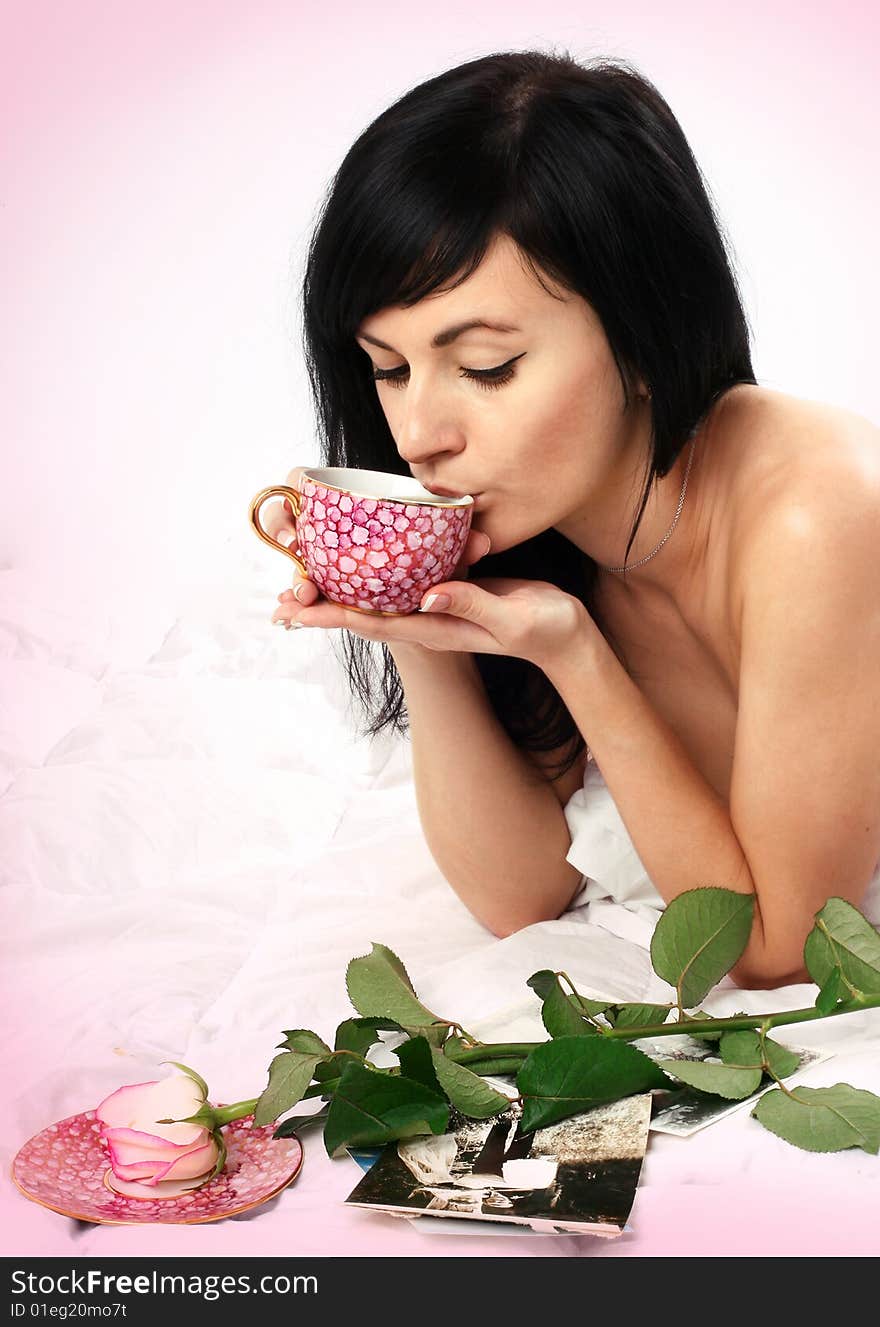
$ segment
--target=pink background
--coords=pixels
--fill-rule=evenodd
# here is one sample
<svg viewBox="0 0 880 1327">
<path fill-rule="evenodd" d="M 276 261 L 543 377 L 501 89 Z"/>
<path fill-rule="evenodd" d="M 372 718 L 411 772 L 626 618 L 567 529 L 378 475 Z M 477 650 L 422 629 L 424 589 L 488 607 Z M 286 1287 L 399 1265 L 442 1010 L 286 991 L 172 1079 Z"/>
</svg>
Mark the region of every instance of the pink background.
<svg viewBox="0 0 880 1327">
<path fill-rule="evenodd" d="M 742 3 L 712 6 L 690 0 L 602 5 L 573 0 L 476 5 L 456 0 L 422 11 L 410 3 L 231 3 L 34 1 L 7 8 L 0 40 L 0 101 L 3 113 L 0 273 L 5 308 L 0 355 L 5 465 L 0 492 L 0 566 L 50 574 L 58 605 L 69 615 L 84 587 L 105 589 L 114 612 L 137 618 L 147 595 L 166 603 L 211 576 L 212 560 L 229 535 L 245 523 L 250 496 L 318 455 L 299 344 L 298 292 L 304 248 L 329 179 L 356 134 L 401 92 L 447 67 L 493 50 L 562 46 L 580 58 L 606 53 L 631 59 L 670 100 L 707 178 L 733 246 L 753 331 L 756 375 L 768 387 L 841 406 L 878 421 L 875 310 L 877 306 L 877 10 L 866 4 Z M 655 1189 L 642 1198 L 642 1222 L 657 1252 L 693 1252 L 797 1253 L 839 1247 L 832 1232 L 798 1231 L 796 1210 L 784 1231 L 768 1228 L 733 1174 L 726 1197 L 729 1229 L 707 1229 L 701 1192 L 672 1212 Z M 261 1245 L 259 1222 L 203 1229 L 188 1247 L 191 1252 L 284 1253 Z M 412 1256 L 461 1252 L 452 1240 L 402 1242 L 392 1251 Z M 286 577 L 267 561 L 266 618 Z M 387 1225 L 380 1223 L 359 1251 L 388 1254 Z M 851 1212 L 842 1239 L 853 1253 L 867 1230 Z M 137 1242 L 115 1230 L 100 1247 L 136 1253 Z M 477 1247 L 483 1256 L 509 1255 L 517 1246 L 491 1239 Z M 829 1190 L 829 1210 L 840 1212 L 846 1193 Z"/>
<path fill-rule="evenodd" d="M 0 565 L 52 568 L 74 594 L 82 579 L 170 592 L 210 571 L 212 549 L 244 518 L 251 493 L 318 455 L 299 348 L 298 290 L 304 246 L 326 184 L 355 135 L 397 95 L 440 69 L 495 49 L 564 45 L 579 57 L 606 52 L 633 60 L 669 100 L 709 181 L 733 243 L 755 337 L 756 373 L 768 387 L 835 403 L 877 420 L 874 311 L 877 305 L 876 8 L 859 2 L 809 7 L 795 1 L 708 6 L 691 2 L 595 4 L 574 0 L 483 5 L 451 0 L 430 13 L 390 0 L 376 13 L 349 3 L 94 2 L 8 6 L 0 54 L 5 127 L 0 255 L 6 315 L 1 337 L 6 474 L 0 499 Z"/>
</svg>

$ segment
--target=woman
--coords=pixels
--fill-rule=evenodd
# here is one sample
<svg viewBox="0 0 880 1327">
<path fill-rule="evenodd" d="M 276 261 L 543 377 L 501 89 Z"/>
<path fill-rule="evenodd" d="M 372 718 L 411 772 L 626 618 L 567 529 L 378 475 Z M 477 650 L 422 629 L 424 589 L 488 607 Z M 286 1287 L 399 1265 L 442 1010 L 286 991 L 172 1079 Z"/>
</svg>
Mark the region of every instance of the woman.
<svg viewBox="0 0 880 1327">
<path fill-rule="evenodd" d="M 409 719 L 419 815 L 432 856 L 467 907 L 499 936 L 563 912 L 581 884 L 565 812 L 594 760 L 662 906 L 684 890 L 710 884 L 756 895 L 753 935 L 732 976 L 740 985 L 768 987 L 806 979 L 802 950 L 815 913 L 834 894 L 862 906 L 880 854 L 880 606 L 874 569 L 880 552 L 878 430 L 857 415 L 759 387 L 752 369 L 747 321 L 712 204 L 680 126 L 654 86 L 621 60 L 580 64 L 567 56 L 526 51 L 479 58 L 423 83 L 390 107 L 356 140 L 334 179 L 310 247 L 304 286 L 305 349 L 323 436 L 322 464 L 411 473 L 430 490 L 477 496 L 472 534 L 457 574 L 409 617 L 376 617 L 336 607 L 299 577 L 275 617 L 303 627 L 343 628 L 351 685 L 368 707 L 374 693 L 369 642 L 381 649 L 383 702 L 369 732 Z M 268 532 L 295 540 L 292 512 L 274 508 Z"/>
</svg>

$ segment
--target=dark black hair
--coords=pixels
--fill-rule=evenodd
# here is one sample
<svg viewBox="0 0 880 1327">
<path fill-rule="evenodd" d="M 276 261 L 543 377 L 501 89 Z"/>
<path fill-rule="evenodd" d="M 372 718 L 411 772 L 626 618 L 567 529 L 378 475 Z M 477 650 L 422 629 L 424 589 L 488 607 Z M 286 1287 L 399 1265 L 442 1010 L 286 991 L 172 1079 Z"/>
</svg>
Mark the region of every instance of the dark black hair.
<svg viewBox="0 0 880 1327">
<path fill-rule="evenodd" d="M 354 142 L 332 180 L 309 247 L 303 284 L 303 340 L 308 374 L 317 412 L 323 464 L 407 473 L 379 402 L 369 359 L 354 337 L 364 319 L 387 306 L 407 306 L 468 279 L 499 234 L 512 238 L 539 280 L 541 272 L 588 302 L 601 322 L 621 378 L 626 410 L 640 378 L 651 391 L 652 444 L 644 490 L 625 551 L 627 557 L 656 477 L 665 477 L 720 395 L 738 382 L 753 383 L 749 331 L 728 248 L 702 176 L 678 121 L 654 85 L 625 60 L 600 58 L 581 64 L 569 55 L 529 50 L 475 58 L 422 83 L 391 104 Z M 494 713 L 519 749 L 545 753 L 567 745 L 560 772 L 570 769 L 586 746 L 566 706 L 541 669 L 519 658 L 478 654 L 474 657 Z M 603 630 L 593 599 L 597 563 L 552 528 L 523 543 L 480 560 L 477 576 L 545 579 L 581 600 Z M 377 702 L 375 644 L 347 631 L 342 633 L 350 686 L 368 712 L 370 736 L 392 724 L 401 733 L 408 728 L 401 680 L 386 645 Z"/>
</svg>

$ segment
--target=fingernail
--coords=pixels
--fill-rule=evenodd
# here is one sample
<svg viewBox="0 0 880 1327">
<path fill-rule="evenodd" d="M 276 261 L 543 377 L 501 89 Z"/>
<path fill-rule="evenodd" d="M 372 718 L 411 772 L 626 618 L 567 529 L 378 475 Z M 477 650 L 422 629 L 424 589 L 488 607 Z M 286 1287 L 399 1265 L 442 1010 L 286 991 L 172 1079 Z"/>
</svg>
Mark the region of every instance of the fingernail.
<svg viewBox="0 0 880 1327">
<path fill-rule="evenodd" d="M 482 556 L 486 556 L 489 552 L 491 548 L 491 539 L 485 533 L 481 532 L 485 541 L 485 547 Z"/>
<path fill-rule="evenodd" d="M 294 590 L 288 589 L 279 594 L 277 597 L 280 602 L 288 602 L 294 598 Z"/>
<path fill-rule="evenodd" d="M 420 607 L 418 611 L 422 612 L 435 611 L 441 611 L 449 606 L 451 599 L 449 595 L 443 594 L 431 594 Z"/>
<path fill-rule="evenodd" d="M 294 596 L 298 602 L 303 603 L 303 601 L 300 593 L 304 586 L 298 584 L 293 590 L 292 592 Z"/>
<path fill-rule="evenodd" d="M 278 542 L 282 544 L 285 547 L 289 547 L 294 541 L 295 535 L 289 531 L 285 530 L 281 530 L 276 537 Z"/>
</svg>

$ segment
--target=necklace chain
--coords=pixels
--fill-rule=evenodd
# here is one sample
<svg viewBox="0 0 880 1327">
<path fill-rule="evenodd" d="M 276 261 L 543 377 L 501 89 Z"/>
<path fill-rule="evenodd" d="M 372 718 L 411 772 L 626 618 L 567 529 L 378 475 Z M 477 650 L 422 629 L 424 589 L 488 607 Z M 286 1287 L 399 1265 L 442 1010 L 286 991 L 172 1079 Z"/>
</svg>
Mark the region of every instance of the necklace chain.
<svg viewBox="0 0 880 1327">
<path fill-rule="evenodd" d="M 696 441 L 695 437 L 691 443 L 690 454 L 687 465 L 683 484 L 674 519 L 669 529 L 652 552 L 633 564 L 617 567 L 598 564 L 603 570 L 610 572 L 619 572 L 636 569 L 656 555 L 671 535 L 678 521 L 684 501 Z"/>
</svg>

